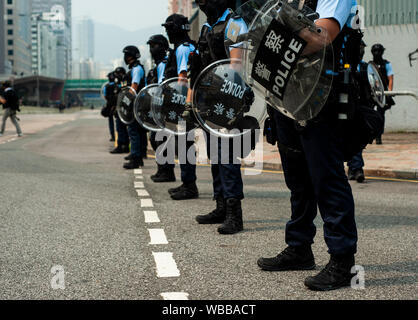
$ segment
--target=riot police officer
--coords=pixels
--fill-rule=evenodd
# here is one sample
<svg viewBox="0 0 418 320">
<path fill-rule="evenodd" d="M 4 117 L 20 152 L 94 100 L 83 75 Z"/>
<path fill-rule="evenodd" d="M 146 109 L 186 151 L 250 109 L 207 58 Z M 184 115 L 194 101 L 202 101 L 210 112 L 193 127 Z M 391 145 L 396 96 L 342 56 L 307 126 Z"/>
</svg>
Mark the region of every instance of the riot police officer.
<svg viewBox="0 0 418 320">
<path fill-rule="evenodd" d="M 241 202 L 244 198 L 243 183 L 241 172 L 241 165 L 236 163 L 233 158 L 231 148 L 230 149 L 229 163 L 213 163 L 211 166 L 212 170 L 214 195 L 217 205 L 214 211 L 206 215 L 197 216 L 196 219 L 199 224 L 222 224 L 218 229 L 219 234 L 235 234 L 243 230 L 243 215 Z M 203 26 L 198 43 L 198 49 L 199 55 L 195 55 L 192 61 L 191 80 L 193 88 L 193 83 L 201 71 L 215 61 L 226 59 L 228 58 L 224 43 L 233 14 L 232 10 L 228 8 L 228 0 L 196 0 L 197 5 L 207 17 L 207 22 Z M 230 57 L 239 57 L 241 52 L 240 49 L 231 49 Z M 208 155 L 210 158 L 210 152 L 211 140 L 217 138 L 207 134 Z M 219 137 L 218 144 L 218 162 L 222 157 L 222 143 Z"/>
<path fill-rule="evenodd" d="M 136 94 L 146 86 L 145 71 L 139 60 L 141 56 L 138 48 L 134 46 L 128 46 L 123 49 L 125 63 L 129 66 L 129 70 L 124 79 L 124 86 L 129 86 L 134 90 Z M 131 153 L 129 158 L 129 162 L 124 165 L 124 168 L 128 170 L 135 169 L 144 166 L 143 158 L 145 157 L 142 145 L 147 132 L 135 120 L 132 123 L 128 125 L 128 132 L 131 143 Z"/>
<path fill-rule="evenodd" d="M 372 63 L 376 66 L 378 70 L 384 86 L 385 91 L 393 91 L 394 83 L 394 74 L 392 65 L 390 62 L 383 58 L 383 55 L 386 50 L 382 44 L 374 44 L 371 50 L 373 57 Z M 391 109 L 395 104 L 395 103 L 392 97 L 386 97 L 386 104 L 385 108 L 378 108 L 378 111 L 385 120 L 385 115 L 386 111 Z M 376 139 L 376 144 L 381 145 L 382 143 L 382 135 Z"/>
<path fill-rule="evenodd" d="M 106 100 L 106 109 L 110 111 L 108 111 L 108 116 L 109 130 L 111 137 L 110 141 L 113 142 L 115 141 L 115 136 L 114 113 L 114 109 L 116 105 L 117 101 L 117 93 L 115 79 L 116 79 L 115 74 L 116 73 L 112 72 L 107 75 L 108 79 L 108 82 L 103 89 L 103 94 Z"/>
<path fill-rule="evenodd" d="M 160 34 L 151 36 L 147 43 L 150 47 L 150 53 L 153 60 L 156 66 L 150 70 L 147 76 L 147 84 L 160 84 L 164 81 L 164 77 L 166 68 L 168 61 L 167 53 L 169 49 L 169 43 L 166 37 Z M 151 178 L 153 181 L 157 178 L 159 178 L 166 173 L 171 171 L 172 169 L 170 164 L 160 164 L 157 162 L 158 169 L 157 173 L 151 176 Z M 150 135 L 150 141 L 153 149 L 155 153 L 162 142 L 156 141 L 156 133 L 152 132 Z"/>
<path fill-rule="evenodd" d="M 173 14 L 168 17 L 163 25 L 165 28 L 170 43 L 174 45 L 174 49 L 170 51 L 164 75 L 165 80 L 178 77 L 183 79 L 187 79 L 188 66 L 190 55 L 195 52 L 196 48 L 189 36 L 190 26 L 188 19 L 184 16 L 179 14 Z M 196 164 L 189 161 L 188 157 L 186 157 L 186 163 L 180 163 L 182 185 L 176 188 L 170 189 L 169 192 L 173 200 L 184 200 L 195 199 L 199 197 L 199 192 L 196 183 L 197 179 L 196 172 Z M 172 182 L 176 180 L 174 172 L 174 164 L 168 164 L 164 166 L 162 173 L 158 176 L 154 177 L 154 182 Z M 193 141 L 187 141 L 186 146 L 186 155 L 195 152 L 195 145 Z"/>
<path fill-rule="evenodd" d="M 352 277 L 351 271 L 354 266 L 358 240 L 353 194 L 344 169 L 345 152 L 343 134 L 339 118 L 337 85 L 333 84 L 333 89 L 327 102 L 320 114 L 304 126 L 276 111 L 275 116 L 279 146 L 287 186 L 291 192 L 291 202 L 292 212 L 291 219 L 286 227 L 286 242 L 288 246 L 284 251 L 274 258 L 260 258 L 257 263 L 261 269 L 267 271 L 315 270 L 315 260 L 312 247 L 316 233 L 315 221 L 318 206 L 324 221 L 324 234 L 331 258 L 327 266 L 317 275 L 306 279 L 305 284 L 309 289 L 321 291 L 336 289 L 350 285 Z M 319 14 L 320 18 L 316 21 L 316 25 L 326 30 L 334 48 L 335 58 L 334 74 L 341 70 L 340 64 L 352 46 L 350 39 L 358 38 L 360 31 L 350 28 L 352 7 L 355 1 L 349 0 L 312 0 L 304 3 Z M 306 50 L 315 50 L 315 43 L 311 39 Z"/>
<path fill-rule="evenodd" d="M 130 152 L 129 148 L 130 142 L 129 135 L 127 130 L 127 126 L 121 121 L 118 114 L 115 109 L 113 114 L 115 118 L 116 128 L 118 134 L 117 141 L 117 147 L 109 153 L 114 154 L 125 154 Z M 115 96 L 117 97 L 120 91 L 122 82 L 126 75 L 126 71 L 124 67 L 119 67 L 114 70 L 115 80 Z"/>
<path fill-rule="evenodd" d="M 373 99 L 372 99 L 370 91 L 370 86 L 368 83 L 367 75 L 368 65 L 363 59 L 365 54 L 365 49 L 367 46 L 363 40 L 361 42 L 359 55 L 360 61 L 356 74 L 356 78 L 359 84 L 359 103 L 364 106 L 372 108 L 374 107 Z M 365 181 L 364 166 L 363 151 L 361 151 L 351 159 L 348 163 L 348 176 L 349 180 L 353 181 L 357 181 L 358 183 L 362 183 Z"/>
</svg>

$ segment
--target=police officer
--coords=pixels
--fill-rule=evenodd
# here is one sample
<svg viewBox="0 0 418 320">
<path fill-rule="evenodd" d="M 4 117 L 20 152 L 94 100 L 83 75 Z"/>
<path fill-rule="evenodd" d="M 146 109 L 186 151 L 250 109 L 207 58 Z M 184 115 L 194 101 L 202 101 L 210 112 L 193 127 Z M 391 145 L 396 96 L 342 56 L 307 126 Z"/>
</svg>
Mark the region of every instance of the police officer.
<svg viewBox="0 0 418 320">
<path fill-rule="evenodd" d="M 134 90 L 136 94 L 146 86 L 145 71 L 139 60 L 141 56 L 138 48 L 134 46 L 128 46 L 123 49 L 125 63 L 129 66 L 129 70 L 125 77 L 123 86 L 129 86 Z M 128 125 L 128 132 L 131 143 L 131 152 L 128 163 L 125 163 L 124 168 L 128 170 L 136 169 L 144 166 L 143 158 L 145 156 L 143 152 L 142 146 L 146 132 L 139 124 L 136 120 L 132 124 Z"/>
<path fill-rule="evenodd" d="M 163 25 L 165 28 L 170 43 L 174 45 L 174 49 L 170 52 L 164 75 L 164 80 L 178 77 L 183 79 L 187 79 L 188 66 L 190 55 L 195 52 L 196 48 L 189 36 L 190 26 L 188 19 L 184 16 L 179 14 L 173 14 L 168 17 Z M 176 188 L 170 189 L 169 193 L 174 201 L 194 199 L 199 198 L 199 192 L 196 183 L 197 179 L 196 172 L 196 164 L 189 161 L 188 156 L 185 163 L 180 164 L 182 185 Z M 174 170 L 174 164 L 164 166 L 162 173 L 154 178 L 154 182 L 172 182 L 176 180 Z M 187 141 L 186 146 L 186 155 L 195 152 L 195 146 L 193 141 Z"/>
<path fill-rule="evenodd" d="M 206 215 L 197 216 L 196 219 L 199 224 L 221 224 L 217 231 L 221 234 L 235 234 L 243 230 L 243 215 L 241 202 L 244 198 L 243 183 L 240 164 L 234 164 L 234 160 L 232 154 L 232 148 L 230 148 L 229 162 L 225 164 L 213 162 L 211 166 L 213 179 L 214 197 L 217 204 L 216 209 L 212 212 Z M 203 26 L 198 43 L 198 49 L 199 55 L 193 55 L 191 75 L 192 88 L 195 80 L 201 71 L 212 63 L 216 61 L 228 58 L 224 43 L 226 38 L 233 14 L 232 10 L 228 8 L 228 0 L 196 0 L 197 5 L 207 17 L 207 21 Z M 233 58 L 240 58 L 241 50 L 236 48 L 231 50 L 230 55 Z M 222 144 L 221 139 L 218 139 L 218 162 L 222 159 Z M 207 135 L 208 155 L 210 158 L 210 151 L 211 141 L 218 138 Z"/>
<path fill-rule="evenodd" d="M 18 137 L 22 137 L 22 132 L 16 113 L 18 111 L 20 111 L 19 106 L 19 99 L 17 94 L 15 90 L 11 86 L 10 82 L 7 81 L 2 84 L 3 96 L 0 96 L 0 104 L 3 104 L 3 110 L 4 108 L 2 123 L 0 133 L 1 137 L 4 133 L 7 120 L 9 117 L 16 128 Z"/>
<path fill-rule="evenodd" d="M 385 91 L 393 91 L 394 83 L 394 74 L 392 64 L 388 61 L 383 58 L 383 55 L 386 50 L 382 44 L 374 44 L 371 50 L 373 57 L 373 63 L 377 68 L 382 79 L 384 86 Z M 385 108 L 378 108 L 378 111 L 382 116 L 385 121 L 385 115 L 386 111 L 391 109 L 391 107 L 395 105 L 395 103 L 392 97 L 386 97 L 386 104 Z M 376 139 L 376 144 L 381 145 L 382 143 L 382 135 Z"/>
<path fill-rule="evenodd" d="M 107 107 L 106 105 L 106 107 L 109 111 L 108 121 L 109 125 L 109 130 L 111 137 L 110 141 L 113 142 L 115 141 L 115 136 L 114 113 L 114 109 L 117 103 L 117 94 L 115 79 L 116 79 L 115 74 L 116 73 L 112 72 L 107 75 L 108 79 L 108 82 L 103 89 L 103 94 L 106 100 Z"/>
<path fill-rule="evenodd" d="M 113 154 L 125 154 L 130 152 L 129 147 L 130 143 L 129 136 L 126 124 L 121 121 L 118 114 L 115 109 L 113 113 L 115 120 L 116 126 L 116 130 L 118 134 L 117 143 L 117 147 L 109 153 Z M 124 67 L 119 67 L 114 70 L 115 80 L 115 92 L 116 98 L 120 91 L 122 82 L 126 75 L 126 71 Z"/>
<path fill-rule="evenodd" d="M 363 60 L 365 53 L 365 49 L 367 46 L 363 40 L 361 42 L 359 55 L 360 61 L 356 74 L 356 78 L 358 82 L 359 86 L 359 103 L 363 106 L 374 108 L 374 105 L 370 90 L 370 86 L 368 83 L 368 63 Z M 348 162 L 348 176 L 349 180 L 353 181 L 357 181 L 358 183 L 362 183 L 365 181 L 364 166 L 363 151 L 354 156 L 351 161 Z"/>
<path fill-rule="evenodd" d="M 306 279 L 305 284 L 309 289 L 321 291 L 336 289 L 350 285 L 352 277 L 351 270 L 354 265 L 358 239 L 355 217 L 353 194 L 344 169 L 344 143 L 338 119 L 337 102 L 333 99 L 338 95 L 335 84 L 330 98 L 318 117 L 308 122 L 307 127 L 302 127 L 280 113 L 275 111 L 280 152 L 287 185 L 291 192 L 292 216 L 286 228 L 286 242 L 288 246 L 284 251 L 274 258 L 260 258 L 257 263 L 261 269 L 267 271 L 291 271 L 315 269 L 315 259 L 311 248 L 316 234 L 315 220 L 318 206 L 324 222 L 324 234 L 331 258 L 329 264 L 317 275 Z M 315 23 L 326 31 L 334 47 L 335 59 L 335 72 L 339 72 L 342 54 L 352 47 L 349 34 L 357 31 L 350 28 L 352 7 L 357 3 L 351 0 L 315 0 L 305 2 L 311 9 L 319 13 L 320 17 Z M 311 40 L 308 44 L 307 51 L 316 46 Z"/>
<path fill-rule="evenodd" d="M 164 76 L 166 68 L 168 61 L 167 53 L 169 49 L 169 43 L 167 38 L 160 34 L 151 36 L 147 43 L 150 48 L 150 53 L 155 65 L 155 67 L 150 70 L 147 76 L 147 84 L 161 84 L 164 80 Z M 157 173 L 151 176 L 153 182 L 156 178 L 160 178 L 165 172 L 171 172 L 171 164 L 165 164 L 161 165 L 157 162 L 158 169 Z M 152 148 L 156 152 L 158 148 L 163 142 L 156 141 L 156 132 L 151 132 L 150 136 L 150 140 Z"/>
</svg>

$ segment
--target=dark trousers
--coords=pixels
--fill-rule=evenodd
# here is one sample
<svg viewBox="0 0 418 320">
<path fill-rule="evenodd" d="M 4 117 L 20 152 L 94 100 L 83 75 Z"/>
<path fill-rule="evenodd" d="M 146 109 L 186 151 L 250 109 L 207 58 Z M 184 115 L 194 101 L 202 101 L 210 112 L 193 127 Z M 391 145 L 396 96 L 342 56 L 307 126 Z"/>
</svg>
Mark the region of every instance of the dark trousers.
<svg viewBox="0 0 418 320">
<path fill-rule="evenodd" d="M 194 139 L 194 134 L 192 131 L 188 138 L 193 141 L 184 141 L 185 138 L 186 137 L 177 137 L 177 145 L 179 146 L 177 151 L 177 155 L 179 159 L 181 172 L 181 179 L 184 184 L 189 184 L 197 182 L 196 167 L 197 169 L 196 162 L 196 149 Z M 194 155 L 194 159 L 189 159 L 188 155 Z M 182 150 L 183 147 L 185 142 L 186 146 L 186 150 Z"/>
<path fill-rule="evenodd" d="M 116 117 L 116 129 L 118 133 L 118 140 L 117 142 L 118 146 L 127 145 L 129 145 L 130 142 L 127 127 L 120 119 L 119 117 Z"/>
<path fill-rule="evenodd" d="M 112 139 L 114 140 L 115 138 L 115 129 L 114 116 L 112 115 L 110 115 L 108 119 L 109 125 L 109 131 Z"/>
<path fill-rule="evenodd" d="M 146 133 L 136 120 L 133 123 L 127 126 L 128 128 L 129 137 L 131 142 L 131 153 L 132 157 L 137 158 L 143 158 L 144 156 L 142 146 L 142 142 L 144 139 L 144 135 L 146 135 Z"/>
<path fill-rule="evenodd" d="M 296 129 L 294 121 L 275 111 L 275 118 L 282 162 L 285 175 L 286 183 L 291 192 L 291 200 L 292 214 L 291 219 L 286 228 L 286 243 L 290 246 L 302 246 L 313 245 L 317 230 L 314 222 L 319 208 L 324 224 L 325 240 L 331 255 L 356 254 L 358 237 L 355 219 L 355 209 L 353 195 L 344 168 L 344 158 L 342 148 L 343 142 L 338 131 L 338 124 L 325 122 L 311 123 L 301 132 Z"/>
<path fill-rule="evenodd" d="M 378 107 L 377 110 L 378 113 L 382 116 L 384 123 L 384 130 L 385 128 L 386 121 L 385 118 L 385 114 L 387 110 L 388 109 Z M 382 136 L 379 137 L 377 138 L 381 140 Z M 383 132 L 384 134 L 384 131 Z"/>
<path fill-rule="evenodd" d="M 221 139 L 206 134 L 207 148 L 208 157 L 211 158 L 211 143 L 213 144 L 216 139 L 217 139 L 218 143 L 217 147 L 218 151 L 217 159 L 211 159 L 212 163 L 211 168 L 213 180 L 214 199 L 222 198 L 225 199 L 233 199 L 244 200 L 243 184 L 240 161 L 234 157 L 232 148 L 229 148 L 227 157 L 223 153 Z M 222 161 L 223 158 L 226 158 L 230 161 Z M 212 147 L 212 148 L 216 148 L 216 144 Z"/>
<path fill-rule="evenodd" d="M 350 169 L 353 172 L 360 169 L 363 169 L 364 165 L 365 165 L 363 157 L 363 152 L 360 152 L 360 153 L 354 156 L 351 161 L 348 162 L 348 166 Z"/>
</svg>

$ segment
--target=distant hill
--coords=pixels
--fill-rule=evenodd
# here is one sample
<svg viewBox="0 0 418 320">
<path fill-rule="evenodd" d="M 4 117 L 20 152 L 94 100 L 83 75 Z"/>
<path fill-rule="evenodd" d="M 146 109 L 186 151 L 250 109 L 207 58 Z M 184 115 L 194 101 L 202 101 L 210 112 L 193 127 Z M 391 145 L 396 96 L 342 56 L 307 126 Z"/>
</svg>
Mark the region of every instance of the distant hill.
<svg viewBox="0 0 418 320">
<path fill-rule="evenodd" d="M 108 24 L 99 23 L 95 22 L 95 60 L 104 63 L 109 63 L 112 59 L 122 58 L 122 49 L 128 45 L 145 46 L 150 36 L 156 34 L 165 34 L 164 28 L 160 26 L 150 27 L 135 31 L 127 31 L 120 27 Z M 148 52 L 143 52 L 145 49 L 140 51 L 144 58 L 148 56 Z M 147 46 L 146 50 L 148 50 Z"/>
</svg>

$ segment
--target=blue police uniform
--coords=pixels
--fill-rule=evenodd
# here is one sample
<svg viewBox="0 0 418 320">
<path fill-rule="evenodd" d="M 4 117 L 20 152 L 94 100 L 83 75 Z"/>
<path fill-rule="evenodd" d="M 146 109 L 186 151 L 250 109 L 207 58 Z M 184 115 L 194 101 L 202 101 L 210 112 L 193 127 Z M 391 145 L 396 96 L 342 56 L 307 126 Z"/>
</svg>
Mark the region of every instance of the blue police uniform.
<svg viewBox="0 0 418 320">
<path fill-rule="evenodd" d="M 132 124 L 128 125 L 128 131 L 129 137 L 131 141 L 131 154 L 133 158 L 144 158 L 146 154 L 144 154 L 144 149 L 143 147 L 147 140 L 146 133 L 136 120 Z M 131 73 L 131 83 L 128 83 L 129 86 L 135 83 L 139 85 L 142 83 L 146 86 L 145 72 L 142 66 L 138 64 L 132 68 L 129 72 Z M 139 87 L 139 91 L 143 88 Z"/>
<path fill-rule="evenodd" d="M 240 160 L 232 158 L 233 150 L 229 150 L 230 154 L 229 163 L 224 164 L 221 162 L 222 156 L 222 139 L 207 135 L 207 139 L 208 157 L 210 157 L 210 149 L 212 139 L 218 139 L 218 160 L 216 164 L 212 164 L 211 167 L 213 182 L 214 199 L 222 198 L 225 199 L 236 199 L 240 200 L 244 199 L 243 184 Z M 204 26 L 211 30 L 217 25 L 225 22 L 227 18 L 231 16 L 232 11 L 228 8 L 219 19 L 213 25 L 209 25 L 209 23 L 205 23 Z M 247 27 L 241 18 L 233 21 L 241 27 L 239 33 L 241 34 L 247 32 Z M 229 31 L 230 24 L 232 23 L 233 19 L 229 19 L 225 31 L 224 39 L 227 40 L 227 35 Z"/>
<path fill-rule="evenodd" d="M 312 245 L 317 231 L 314 223 L 318 206 L 324 222 L 324 230 L 325 240 L 331 255 L 348 255 L 356 253 L 358 237 L 355 219 L 355 212 L 354 201 L 351 188 L 344 169 L 343 139 L 339 133 L 338 119 L 323 119 L 319 121 L 311 121 L 303 131 L 296 130 L 295 122 L 276 111 L 275 116 L 280 152 L 287 186 L 291 191 L 291 199 L 292 213 L 291 220 L 286 227 L 286 243 L 292 247 L 304 247 Z M 341 29 L 351 22 L 352 13 L 352 7 L 357 2 L 350 0 L 318 0 L 317 11 L 321 18 L 334 18 L 339 24 Z M 323 111 L 334 108 L 325 106 Z"/>
</svg>

